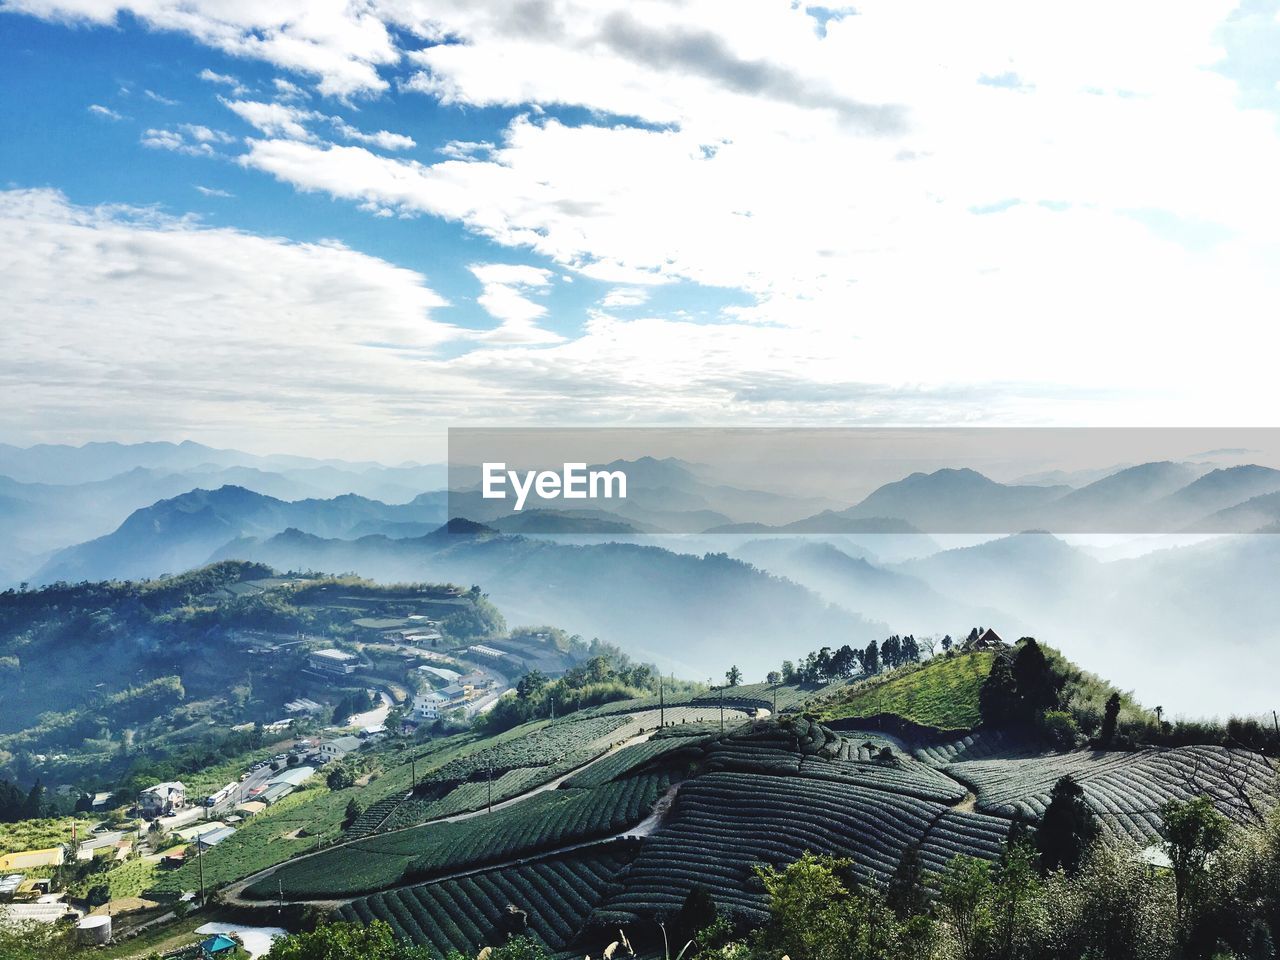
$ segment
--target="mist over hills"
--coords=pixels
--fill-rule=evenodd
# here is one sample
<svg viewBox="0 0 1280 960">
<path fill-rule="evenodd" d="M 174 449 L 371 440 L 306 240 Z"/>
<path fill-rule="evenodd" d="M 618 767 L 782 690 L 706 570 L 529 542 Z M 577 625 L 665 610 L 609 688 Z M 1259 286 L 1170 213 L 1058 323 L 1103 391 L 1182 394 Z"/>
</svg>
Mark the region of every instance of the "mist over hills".
<svg viewBox="0 0 1280 960">
<path fill-rule="evenodd" d="M 762 674 L 787 655 L 793 636 L 815 644 L 866 643 L 888 631 L 888 626 L 831 604 L 803 586 L 779 578 L 723 554 L 694 555 L 627 543 L 572 545 L 499 533 L 481 525 L 457 526 L 419 538 L 398 540 L 375 536 L 353 541 L 331 540 L 290 529 L 265 540 L 241 540 L 224 548 L 213 559 L 252 557 L 281 569 L 339 569 L 386 581 L 435 580 L 447 573 L 453 582 L 479 583 L 512 623 L 552 623 L 581 634 L 607 639 L 684 676 L 698 677 L 722 671 L 724 662 L 735 662 L 751 675 Z"/>
<path fill-rule="evenodd" d="M 1208 636 L 1219 651 L 1276 646 L 1280 609 L 1271 585 L 1280 566 L 1280 543 L 1270 536 L 1227 538 L 1170 550 L 1155 536 L 1135 559 L 1104 561 L 1052 534 L 1032 532 L 986 537 L 944 550 L 945 527 L 999 530 L 1018 520 L 1049 520 L 1041 526 L 1069 531 L 1091 523 L 1250 532 L 1280 523 L 1280 470 L 1165 461 L 1120 467 L 1100 477 L 1076 474 L 1083 485 L 999 483 L 971 469 L 940 469 L 885 484 L 851 507 L 813 509 L 813 501 L 716 483 L 706 470 L 677 460 L 649 458 L 606 465 L 628 471 L 627 500 L 531 502 L 522 513 L 472 492 L 418 491 L 393 503 L 360 494 L 314 495 L 322 486 L 369 474 L 379 483 L 399 482 L 423 467 L 380 468 L 266 457 L 253 464 L 209 465 L 210 447 L 162 444 L 38 450 L 24 459 L 5 447 L 6 463 L 25 467 L 24 480 L 0 479 L 0 576 L 9 582 L 155 577 L 226 558 L 261 561 L 279 569 L 355 572 L 380 580 L 443 580 L 480 584 L 516 622 L 549 622 L 625 644 L 670 667 L 700 672 L 727 656 L 762 669 L 816 646 L 866 640 L 881 633 L 956 634 L 978 623 L 996 626 L 1004 635 L 1043 635 L 1155 700 L 1184 701 L 1187 710 L 1227 711 L 1241 695 L 1269 704 L 1263 681 L 1233 675 L 1229 660 L 1199 654 Z M 31 478 L 80 459 L 109 472 L 130 457 L 158 462 L 76 485 Z M 41 556 L 27 531 L 38 528 L 47 543 L 93 525 L 95 535 Z M 246 481 L 194 489 L 183 486 L 193 476 Z M 161 472 L 199 459 L 186 473 Z M 134 500 L 164 494 L 128 511 Z"/>
</svg>

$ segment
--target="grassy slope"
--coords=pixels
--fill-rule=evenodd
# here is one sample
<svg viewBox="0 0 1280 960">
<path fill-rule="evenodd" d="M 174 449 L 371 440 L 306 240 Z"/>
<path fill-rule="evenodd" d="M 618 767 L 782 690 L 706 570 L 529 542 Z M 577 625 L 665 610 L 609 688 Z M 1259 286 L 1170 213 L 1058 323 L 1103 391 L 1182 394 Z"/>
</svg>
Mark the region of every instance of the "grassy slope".
<svg viewBox="0 0 1280 960">
<path fill-rule="evenodd" d="M 940 657 L 918 668 L 897 671 L 856 684 L 821 706 L 821 717 L 828 720 L 865 717 L 883 713 L 893 714 L 922 725 L 948 729 L 965 729 L 980 723 L 979 692 L 995 656 L 989 652 L 976 652 L 948 658 Z"/>
</svg>

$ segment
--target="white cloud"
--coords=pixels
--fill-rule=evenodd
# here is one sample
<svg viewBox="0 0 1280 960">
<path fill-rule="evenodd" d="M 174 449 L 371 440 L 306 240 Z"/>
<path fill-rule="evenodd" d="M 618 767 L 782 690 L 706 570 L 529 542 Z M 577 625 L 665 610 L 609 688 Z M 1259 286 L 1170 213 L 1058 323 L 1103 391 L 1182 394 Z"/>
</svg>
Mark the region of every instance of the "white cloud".
<svg viewBox="0 0 1280 960">
<path fill-rule="evenodd" d="M 289 432 L 365 427 L 384 420 L 407 426 L 432 396 L 421 366 L 456 331 L 432 317 L 445 304 L 420 275 L 334 243 L 298 243 L 170 218 L 147 209 L 78 207 L 50 190 L 0 191 L 0 270 L 8 280 L 0 288 L 0 311 L 6 318 L 4 355 L 0 363 L 0 427 L 12 433 L 34 422 L 75 422 L 89 432 L 182 435 L 197 425 L 223 437 L 248 428 L 286 443 Z"/>
<path fill-rule="evenodd" d="M 324 118 L 320 113 L 281 103 L 222 99 L 223 104 L 242 119 L 269 137 L 286 137 L 299 140 L 307 140 L 315 138 L 305 124 Z"/>
<path fill-rule="evenodd" d="M 345 139 L 352 141 L 369 144 L 385 150 L 399 150 L 410 149 L 416 146 L 415 140 L 408 136 L 383 130 L 372 133 L 367 133 L 349 124 L 340 117 L 331 117 L 330 120 L 336 132 Z"/>
<path fill-rule="evenodd" d="M 230 3 L 218 0 L 7 0 L 6 9 L 54 20 L 108 24 L 116 23 L 121 13 L 129 13 L 153 29 L 183 32 L 226 54 L 265 61 L 286 70 L 315 76 L 320 92 L 343 97 L 374 93 L 385 89 L 388 83 L 378 75 L 378 68 L 396 63 L 400 56 L 388 28 L 373 3 L 350 4 L 340 0 L 274 0 L 270 3 Z"/>
<path fill-rule="evenodd" d="M 206 144 L 224 144 L 234 142 L 235 138 L 223 131 L 196 124 L 181 124 L 180 129 L 192 139 L 198 143 Z"/>
<path fill-rule="evenodd" d="M 639 306 L 647 302 L 649 298 L 649 292 L 643 288 L 625 287 L 616 287 L 609 291 L 601 300 L 601 305 L 606 308 L 629 307 Z"/>
<path fill-rule="evenodd" d="M 92 114 L 114 121 L 118 121 L 124 119 L 123 115 L 114 110 L 99 104 L 91 104 L 87 109 Z"/>
<path fill-rule="evenodd" d="M 487 263 L 470 265 L 468 269 L 481 283 L 482 291 L 476 302 L 500 323 L 499 327 L 475 335 L 474 339 L 493 344 L 543 344 L 560 342 L 564 338 L 538 327 L 536 321 L 545 316 L 548 308 L 530 298 L 528 294 L 544 291 L 550 287 L 553 275 L 550 270 L 524 265 Z"/>
<path fill-rule="evenodd" d="M 219 73 L 207 68 L 201 70 L 198 76 L 201 80 L 211 83 L 228 87 L 233 95 L 240 96 L 248 92 L 248 88 L 241 83 L 238 78 L 233 75 Z"/>
<path fill-rule="evenodd" d="M 212 146 L 206 142 L 189 142 L 181 131 L 176 130 L 157 128 L 149 128 L 144 131 L 140 142 L 149 148 L 166 150 L 196 156 L 210 156 L 214 153 Z"/>
<path fill-rule="evenodd" d="M 213 188 L 197 184 L 193 188 L 202 195 L 208 197 L 229 199 L 234 197 L 235 195 L 229 191 L 217 188 Z"/>
<path fill-rule="evenodd" d="M 305 99 L 310 96 L 303 88 L 284 78 L 277 77 L 272 80 L 278 99 L 286 101 L 293 101 Z"/>
<path fill-rule="evenodd" d="M 165 106 L 174 106 L 179 105 L 179 101 L 164 96 L 147 88 L 144 92 L 144 96 L 148 99 Z"/>
</svg>

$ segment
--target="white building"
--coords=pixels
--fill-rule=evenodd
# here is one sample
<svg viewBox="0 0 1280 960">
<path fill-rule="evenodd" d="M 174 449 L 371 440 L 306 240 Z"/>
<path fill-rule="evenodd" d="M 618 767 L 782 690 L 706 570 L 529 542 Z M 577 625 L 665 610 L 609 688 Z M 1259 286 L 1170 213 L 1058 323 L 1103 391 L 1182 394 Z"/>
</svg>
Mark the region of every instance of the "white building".
<svg viewBox="0 0 1280 960">
<path fill-rule="evenodd" d="M 416 721 L 432 721 L 440 717 L 443 711 L 447 709 L 449 702 L 448 698 L 435 691 L 430 691 L 414 697 L 412 716 Z"/>
<path fill-rule="evenodd" d="M 334 674 L 345 675 L 354 672 L 357 667 L 357 658 L 353 655 L 334 648 L 328 648 L 311 652 L 308 657 L 309 666 L 314 670 Z"/>
<path fill-rule="evenodd" d="M 356 736 L 344 736 L 323 742 L 319 748 L 319 754 L 327 760 L 339 759 L 361 747 L 362 741 Z"/>
</svg>

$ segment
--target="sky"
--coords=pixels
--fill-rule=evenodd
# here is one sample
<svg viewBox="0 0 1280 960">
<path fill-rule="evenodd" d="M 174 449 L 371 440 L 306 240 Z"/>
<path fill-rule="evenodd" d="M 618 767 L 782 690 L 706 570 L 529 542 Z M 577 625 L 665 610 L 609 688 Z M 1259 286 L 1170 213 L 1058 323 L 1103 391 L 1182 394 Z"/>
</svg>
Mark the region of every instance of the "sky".
<svg viewBox="0 0 1280 960">
<path fill-rule="evenodd" d="M 396 460 L 432 460 L 447 427 L 550 425 L 1275 425 L 1273 380 L 1280 326 L 1280 3 L 1196 1 L 1056 4 L 867 1 L 849 9 L 778 2 L 475 0 L 0 0 L 0 443 L 187 439 L 257 451 Z"/>
</svg>

